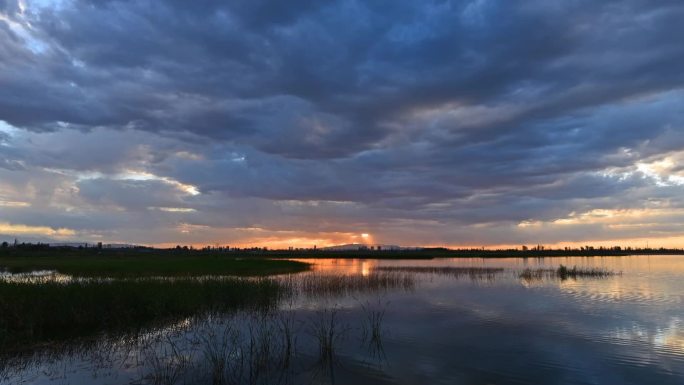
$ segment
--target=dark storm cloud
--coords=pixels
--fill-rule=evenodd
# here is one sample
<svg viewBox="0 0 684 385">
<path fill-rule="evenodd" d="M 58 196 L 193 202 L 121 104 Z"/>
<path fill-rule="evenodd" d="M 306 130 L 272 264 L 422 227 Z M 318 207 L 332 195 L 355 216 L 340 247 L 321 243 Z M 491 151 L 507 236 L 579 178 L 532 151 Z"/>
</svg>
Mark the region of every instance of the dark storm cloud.
<svg viewBox="0 0 684 385">
<path fill-rule="evenodd" d="M 0 125 L 0 171 L 11 173 L 59 172 L 63 183 L 75 189 L 74 205 L 132 214 L 156 206 L 192 207 L 197 213 L 176 214 L 184 219 L 220 226 L 250 226 L 248 211 L 237 221 L 221 221 L 212 214 L 241 211 L 236 201 L 250 201 L 252 223 L 283 229 L 290 226 L 315 232 L 314 222 L 334 232 L 324 216 L 340 217 L 339 230 L 383 225 L 398 234 L 421 225 L 423 239 L 463 241 L 477 231 L 453 231 L 453 226 L 500 224 L 511 226 L 526 220 L 549 221 L 589 210 L 645 207 L 650 196 L 675 204 L 684 182 L 666 176 L 682 174 L 679 153 L 684 147 L 684 70 L 684 47 L 678 39 L 684 32 L 682 1 L 379 1 L 92 1 L 4 1 L 0 2 L 0 118 L 11 130 Z M 0 184 L 0 201 L 18 193 L 8 175 Z M 518 229 L 502 228 L 490 231 L 491 237 L 516 241 Z M 147 213 L 152 224 L 178 225 L 164 213 Z M 176 190 L 184 184 L 195 187 L 203 197 L 190 199 Z M 319 202 L 313 205 L 280 207 L 280 201 Z M 21 222 L 21 208 L 13 220 Z"/>
</svg>

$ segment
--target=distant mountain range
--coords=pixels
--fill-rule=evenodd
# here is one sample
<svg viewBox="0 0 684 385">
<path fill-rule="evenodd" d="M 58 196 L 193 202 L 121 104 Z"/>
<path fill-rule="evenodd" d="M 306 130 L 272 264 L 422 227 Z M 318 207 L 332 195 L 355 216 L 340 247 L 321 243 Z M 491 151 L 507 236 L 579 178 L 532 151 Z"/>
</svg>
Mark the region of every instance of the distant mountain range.
<svg viewBox="0 0 684 385">
<path fill-rule="evenodd" d="M 423 248 L 419 247 L 405 247 L 396 245 L 378 244 L 362 244 L 354 243 L 352 244 L 348 244 L 338 245 L 321 248 L 322 250 L 335 251 L 347 251 L 370 250 L 419 250 Z"/>
</svg>

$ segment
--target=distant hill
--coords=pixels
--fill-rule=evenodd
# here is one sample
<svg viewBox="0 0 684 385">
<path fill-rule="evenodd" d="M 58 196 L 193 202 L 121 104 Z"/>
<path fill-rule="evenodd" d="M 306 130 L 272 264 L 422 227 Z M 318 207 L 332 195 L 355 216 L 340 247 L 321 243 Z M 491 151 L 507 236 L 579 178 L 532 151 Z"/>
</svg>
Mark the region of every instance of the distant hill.
<svg viewBox="0 0 684 385">
<path fill-rule="evenodd" d="M 419 250 L 423 248 L 417 247 L 404 247 L 396 245 L 376 244 L 362 244 L 354 243 L 352 244 L 347 244 L 331 246 L 322 248 L 322 250 L 331 251 L 347 251 L 370 250 L 390 251 L 407 250 Z"/>
</svg>

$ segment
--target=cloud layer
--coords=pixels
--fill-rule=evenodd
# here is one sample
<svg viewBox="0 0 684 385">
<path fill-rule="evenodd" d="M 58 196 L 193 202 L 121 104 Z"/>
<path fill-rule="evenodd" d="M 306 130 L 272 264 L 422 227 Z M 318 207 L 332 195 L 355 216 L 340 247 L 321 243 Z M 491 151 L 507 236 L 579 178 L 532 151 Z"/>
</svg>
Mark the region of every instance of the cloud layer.
<svg viewBox="0 0 684 385">
<path fill-rule="evenodd" d="M 142 1 L 1 0 L 0 5 L 0 233 L 11 236 L 118 241 L 152 244 L 194 243 L 302 245 L 358 242 L 361 233 L 371 233 L 375 242 L 440 245 L 481 245 L 609 241 L 618 243 L 649 238 L 684 246 L 684 44 L 683 4 L 679 0 L 577 1 L 288 1 Z"/>
</svg>

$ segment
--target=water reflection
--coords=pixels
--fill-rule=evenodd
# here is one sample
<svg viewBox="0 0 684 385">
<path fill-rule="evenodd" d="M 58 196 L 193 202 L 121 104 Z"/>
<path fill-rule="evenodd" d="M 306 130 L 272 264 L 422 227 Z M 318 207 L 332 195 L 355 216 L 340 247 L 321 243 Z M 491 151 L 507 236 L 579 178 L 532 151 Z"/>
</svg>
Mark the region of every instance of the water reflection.
<svg viewBox="0 0 684 385">
<path fill-rule="evenodd" d="M 531 259 L 444 259 L 413 261 L 367 260 L 315 260 L 314 272 L 277 278 L 290 283 L 297 295 L 284 299 L 277 312 L 236 313 L 221 317 L 186 318 L 169 326 L 126 338 L 98 339 L 90 346 L 34 355 L 32 360 L 6 359 L 2 384 L 236 383 L 349 384 L 496 383 L 557 384 L 615 383 L 624 384 L 684 384 L 684 258 L 677 256 L 584 257 Z M 592 278 L 560 279 L 551 275 L 561 265 L 618 272 L 623 274 Z M 519 276 L 525 269 L 546 271 L 539 280 L 525 280 Z"/>
<path fill-rule="evenodd" d="M 34 283 L 34 284 L 48 281 L 61 282 L 69 282 L 74 278 L 69 275 L 61 274 L 54 270 L 40 270 L 36 271 L 17 273 L 13 273 L 5 271 L 0 271 L 0 282 L 29 283 Z"/>
</svg>

